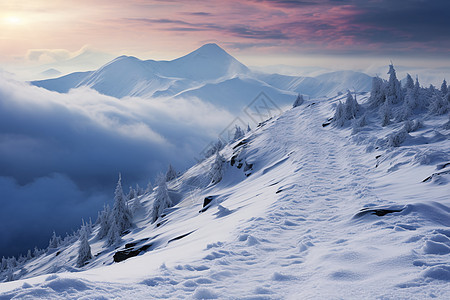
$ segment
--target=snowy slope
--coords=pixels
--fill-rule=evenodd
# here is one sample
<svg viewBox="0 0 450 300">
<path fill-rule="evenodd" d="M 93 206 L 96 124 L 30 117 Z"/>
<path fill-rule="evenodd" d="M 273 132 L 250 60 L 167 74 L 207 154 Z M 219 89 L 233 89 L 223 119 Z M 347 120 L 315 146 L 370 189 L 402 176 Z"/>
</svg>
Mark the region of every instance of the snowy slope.
<svg viewBox="0 0 450 300">
<path fill-rule="evenodd" d="M 30 261 L 15 274 L 24 279 L 0 284 L 0 298 L 95 298 L 99 297 L 129 299 L 143 298 L 222 299 L 377 299 L 446 298 L 450 293 L 450 187 L 450 130 L 442 125 L 449 120 L 447 116 L 429 116 L 423 119 L 423 127 L 415 131 L 400 147 L 390 147 L 379 143 L 398 129 L 400 125 L 378 126 L 377 115 L 368 116 L 368 125 L 353 135 L 351 129 L 321 125 L 333 115 L 337 102 L 346 100 L 342 97 L 310 101 L 262 124 L 242 139 L 226 146 L 221 152 L 226 160 L 224 178 L 213 186 L 208 174 L 214 157 L 194 166 L 177 179 L 169 182 L 170 195 L 175 205 L 167 210 L 164 217 L 152 224 L 149 218 L 155 192 L 141 197 L 144 209 L 134 217 L 135 225 L 117 248 L 104 246 L 104 242 L 95 238 L 97 226 L 89 239 L 95 259 L 81 269 L 73 268 L 79 242 L 48 253 Z M 118 251 L 142 251 L 139 255 L 114 264 L 113 257 Z M 205 197 L 212 197 L 212 203 L 201 213 Z M 359 103 L 366 103 L 368 94 L 358 95 Z"/>
<path fill-rule="evenodd" d="M 235 94 L 239 91 L 252 91 L 259 88 L 259 91 L 247 97 L 237 97 L 240 102 L 239 108 L 247 104 L 262 90 L 271 89 L 273 98 L 284 98 L 288 94 L 293 95 L 299 93 L 314 97 L 325 96 L 333 96 L 348 89 L 355 89 L 361 92 L 370 90 L 371 78 L 367 75 L 362 73 L 347 71 L 329 73 L 316 77 L 301 77 L 253 72 L 217 45 L 213 44 L 207 44 L 181 58 L 169 61 L 140 60 L 134 57 L 122 56 L 115 59 L 94 72 L 72 74 L 59 78 L 32 82 L 33 85 L 60 92 L 66 92 L 71 88 L 86 86 L 96 90 L 103 94 L 119 98 L 128 96 L 151 97 L 169 97 L 182 95 L 193 96 L 201 96 L 209 100 L 217 96 L 215 89 L 220 90 L 222 97 L 236 99 Z M 221 89 L 222 86 L 228 86 L 225 90 Z"/>
</svg>

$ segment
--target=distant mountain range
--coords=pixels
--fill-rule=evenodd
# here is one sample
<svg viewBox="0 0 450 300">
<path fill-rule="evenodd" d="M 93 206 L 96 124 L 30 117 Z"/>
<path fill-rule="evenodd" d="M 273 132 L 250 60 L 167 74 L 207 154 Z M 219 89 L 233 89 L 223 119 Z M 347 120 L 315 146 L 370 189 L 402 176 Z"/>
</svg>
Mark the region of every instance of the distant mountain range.
<svg viewBox="0 0 450 300">
<path fill-rule="evenodd" d="M 95 71 L 73 73 L 68 75 L 52 79 L 33 81 L 33 85 L 66 94 L 70 89 L 87 86 L 101 93 L 118 98 L 133 96 L 147 98 L 154 97 L 193 97 L 228 108 L 236 105 L 240 108 L 249 102 L 262 91 L 281 105 L 291 103 L 298 93 L 311 97 L 329 97 L 349 89 L 361 92 L 369 91 L 371 86 L 371 77 L 363 73 L 351 71 L 341 71 L 328 73 L 313 77 L 304 77 L 275 74 L 268 74 L 251 70 L 233 57 L 216 44 L 207 44 L 180 58 L 170 61 L 141 60 L 135 57 L 127 56 L 120 56 Z"/>
</svg>

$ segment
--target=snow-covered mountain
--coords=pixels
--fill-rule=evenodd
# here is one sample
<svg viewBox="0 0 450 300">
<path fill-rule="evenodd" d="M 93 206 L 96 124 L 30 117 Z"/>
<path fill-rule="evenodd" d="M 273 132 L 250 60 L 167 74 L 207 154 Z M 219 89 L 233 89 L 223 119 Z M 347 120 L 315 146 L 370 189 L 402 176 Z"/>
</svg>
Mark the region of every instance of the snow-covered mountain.
<svg viewBox="0 0 450 300">
<path fill-rule="evenodd" d="M 224 299 L 330 299 L 334 298 L 369 299 L 447 298 L 450 293 L 450 202 L 449 194 L 450 168 L 450 94 L 446 86 L 439 90 L 425 89 L 410 83 L 402 88 L 392 70 L 390 81 L 375 79 L 372 93 L 347 94 L 327 99 L 308 100 L 278 116 L 274 116 L 203 161 L 173 179 L 173 170 L 157 188 L 129 196 L 128 206 L 132 212 L 133 225 L 119 237 L 99 237 L 104 218 L 100 215 L 98 223 L 84 227 L 92 255 L 83 266 L 76 268 L 84 233 L 68 237 L 63 241 L 53 238 L 48 249 L 34 257 L 22 258 L 21 266 L 8 268 L 2 274 L 15 281 L 0 284 L 0 298 L 110 298 L 133 299 L 141 298 Z M 168 199 L 166 210 L 160 209 L 162 199 Z M 122 196 L 118 185 L 116 200 Z M 156 209 L 162 213 L 153 218 Z"/>
<path fill-rule="evenodd" d="M 76 73 L 53 79 L 32 82 L 34 85 L 55 91 L 64 93 L 73 88 L 86 86 L 96 90 L 101 93 L 119 98 L 128 96 L 151 97 L 197 97 L 222 103 L 224 107 L 229 107 L 224 99 L 231 99 L 235 103 L 241 103 L 240 108 L 251 101 L 259 92 L 264 91 L 281 105 L 292 102 L 297 93 L 308 95 L 313 97 L 326 96 L 333 96 L 348 89 L 364 92 L 370 90 L 371 77 L 360 72 L 344 71 L 324 74 L 316 77 L 303 77 L 287 76 L 275 74 L 271 75 L 252 71 L 226 52 L 216 44 L 207 44 L 185 56 L 171 61 L 141 60 L 135 57 L 123 56 L 117 58 L 97 70 L 92 72 Z M 239 93 L 243 91 L 247 91 L 246 96 Z"/>
</svg>

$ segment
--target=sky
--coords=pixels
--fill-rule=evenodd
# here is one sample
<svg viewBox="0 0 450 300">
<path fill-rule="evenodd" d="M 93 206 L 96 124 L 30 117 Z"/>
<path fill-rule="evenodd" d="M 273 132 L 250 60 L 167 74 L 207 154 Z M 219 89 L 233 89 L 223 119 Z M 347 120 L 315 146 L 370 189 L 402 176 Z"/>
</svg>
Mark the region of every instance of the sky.
<svg viewBox="0 0 450 300">
<path fill-rule="evenodd" d="M 253 66 L 270 65 L 323 66 L 339 68 L 359 66 L 369 67 L 376 61 L 385 66 L 391 59 L 397 64 L 412 64 L 439 67 L 450 66 L 450 33 L 450 2 L 446 0 L 279 0 L 222 1 L 132 0 L 126 2 L 117 0 L 17 0 L 0 2 L 0 67 L 15 72 L 18 68 L 57 62 L 69 62 L 61 66 L 63 74 L 78 64 L 78 69 L 92 69 L 121 54 L 134 55 L 144 59 L 173 59 L 189 52 L 208 42 L 215 42 L 247 65 Z M 85 53 L 89 60 L 83 64 L 73 59 Z M 66 70 L 67 64 L 73 67 Z"/>
</svg>

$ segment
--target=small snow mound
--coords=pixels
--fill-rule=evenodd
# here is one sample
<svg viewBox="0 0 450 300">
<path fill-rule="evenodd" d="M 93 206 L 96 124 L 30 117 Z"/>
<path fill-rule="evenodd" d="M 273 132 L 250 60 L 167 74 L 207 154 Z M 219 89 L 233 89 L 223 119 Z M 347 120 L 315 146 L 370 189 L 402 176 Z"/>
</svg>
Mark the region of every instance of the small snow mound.
<svg viewBox="0 0 450 300">
<path fill-rule="evenodd" d="M 272 278 L 271 279 L 275 281 L 289 281 L 297 279 L 294 276 L 281 274 L 282 273 L 275 272 L 272 276 Z"/>
<path fill-rule="evenodd" d="M 423 275 L 430 278 L 447 281 L 450 281 L 450 266 L 446 265 L 439 265 L 431 267 L 430 268 L 424 271 Z"/>
<path fill-rule="evenodd" d="M 64 278 L 58 278 L 48 282 L 48 283 L 44 285 L 44 287 L 48 287 L 55 291 L 56 292 L 61 293 L 65 291 L 84 291 L 90 288 L 82 281 L 78 279 Z"/>
<path fill-rule="evenodd" d="M 450 253 L 450 247 L 443 243 L 429 240 L 429 241 L 426 242 L 424 247 L 423 248 L 424 253 L 427 254 L 433 254 L 444 255 Z"/>
<path fill-rule="evenodd" d="M 219 297 L 214 292 L 206 288 L 204 288 L 200 287 L 195 290 L 193 297 L 195 299 L 216 299 Z"/>
</svg>

